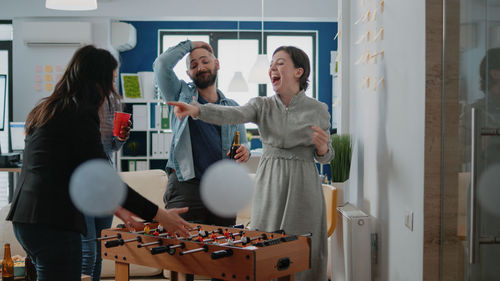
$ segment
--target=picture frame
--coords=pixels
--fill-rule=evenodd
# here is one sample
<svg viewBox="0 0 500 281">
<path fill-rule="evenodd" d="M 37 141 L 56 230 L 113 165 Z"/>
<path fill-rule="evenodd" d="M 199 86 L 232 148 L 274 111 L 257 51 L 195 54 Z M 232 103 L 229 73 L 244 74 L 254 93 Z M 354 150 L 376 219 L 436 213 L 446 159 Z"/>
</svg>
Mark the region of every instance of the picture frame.
<svg viewBox="0 0 500 281">
<path fill-rule="evenodd" d="M 121 73 L 121 85 L 123 97 L 125 101 L 137 100 L 141 100 L 144 98 L 142 93 L 141 90 L 139 79 L 139 75 L 135 73 Z"/>
</svg>

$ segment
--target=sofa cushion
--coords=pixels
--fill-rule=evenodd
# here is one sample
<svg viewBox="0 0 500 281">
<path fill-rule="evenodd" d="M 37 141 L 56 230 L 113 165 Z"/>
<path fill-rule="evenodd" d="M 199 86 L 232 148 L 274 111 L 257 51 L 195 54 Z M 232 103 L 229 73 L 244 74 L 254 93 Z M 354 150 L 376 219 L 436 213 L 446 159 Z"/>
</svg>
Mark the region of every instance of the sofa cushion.
<svg viewBox="0 0 500 281">
<path fill-rule="evenodd" d="M 141 171 L 123 172 L 119 173 L 121 178 L 130 186 L 136 191 L 143 196 L 159 206 L 164 208 L 163 197 L 168 182 L 168 178 L 166 173 L 162 170 L 157 170 L 147 170 Z"/>
<path fill-rule="evenodd" d="M 146 170 L 144 171 L 121 172 L 120 175 L 123 180 L 137 192 L 162 208 L 164 207 L 163 196 L 167 186 L 168 178 L 164 170 Z M 130 267 L 130 276 L 154 276 L 162 273 L 162 269 L 155 268 L 131 264 Z M 115 266 L 113 261 L 109 260 L 103 260 L 101 277 L 111 277 L 115 275 Z M 112 227 L 122 223 L 120 219 L 115 216 L 112 223 Z"/>
<path fill-rule="evenodd" d="M 246 206 L 237 213 L 237 217 L 236 224 L 243 224 L 245 227 L 246 228 L 249 226 L 250 222 L 251 211 L 252 205 L 252 199 L 250 199 L 250 200 Z M 255 176 L 254 172 L 249 174 L 250 177 L 254 182 L 255 185 Z"/>
</svg>

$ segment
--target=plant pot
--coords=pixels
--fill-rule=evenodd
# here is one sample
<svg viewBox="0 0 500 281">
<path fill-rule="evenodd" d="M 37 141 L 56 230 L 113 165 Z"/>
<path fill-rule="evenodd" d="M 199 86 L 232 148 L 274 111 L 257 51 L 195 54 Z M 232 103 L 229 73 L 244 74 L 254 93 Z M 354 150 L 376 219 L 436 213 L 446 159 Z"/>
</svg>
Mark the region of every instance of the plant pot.
<svg viewBox="0 0 500 281">
<path fill-rule="evenodd" d="M 346 202 L 346 198 L 349 198 L 346 196 L 346 192 L 348 192 L 348 186 L 349 180 L 342 182 L 332 182 L 331 185 L 335 187 L 337 190 L 337 206 L 342 207 L 340 206 L 344 206 L 344 205 L 349 202 Z"/>
</svg>

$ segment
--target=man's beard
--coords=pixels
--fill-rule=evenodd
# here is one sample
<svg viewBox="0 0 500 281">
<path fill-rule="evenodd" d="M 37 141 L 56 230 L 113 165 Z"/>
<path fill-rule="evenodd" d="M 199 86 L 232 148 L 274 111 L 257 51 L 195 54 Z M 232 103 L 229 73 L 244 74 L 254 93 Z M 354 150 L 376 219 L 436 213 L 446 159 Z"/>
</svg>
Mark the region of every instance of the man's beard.
<svg viewBox="0 0 500 281">
<path fill-rule="evenodd" d="M 216 80 L 217 76 L 217 71 L 215 68 L 213 72 L 213 75 L 211 71 L 207 71 L 199 73 L 198 73 L 196 77 L 192 78 L 194 83 L 198 88 L 203 89 L 204 89 L 214 84 Z M 208 72 L 210 74 L 206 77 L 203 77 L 204 74 Z"/>
</svg>

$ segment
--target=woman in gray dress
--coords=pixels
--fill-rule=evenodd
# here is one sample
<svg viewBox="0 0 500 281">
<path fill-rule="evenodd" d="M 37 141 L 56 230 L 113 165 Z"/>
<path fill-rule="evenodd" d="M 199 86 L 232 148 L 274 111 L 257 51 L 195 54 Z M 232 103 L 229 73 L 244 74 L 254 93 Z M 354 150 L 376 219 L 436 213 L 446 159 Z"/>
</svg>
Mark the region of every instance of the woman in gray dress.
<svg viewBox="0 0 500 281">
<path fill-rule="evenodd" d="M 291 46 L 281 46 L 274 52 L 269 71 L 269 75 L 276 95 L 269 97 L 255 97 L 244 106 L 219 106 L 210 104 L 202 105 L 195 102 L 190 104 L 174 102 L 168 104 L 175 106 L 174 112 L 179 119 L 189 116 L 214 124 L 234 124 L 252 122 L 258 125 L 263 147 L 263 153 L 256 174 L 256 190 L 254 196 L 250 228 L 265 231 L 285 230 L 287 234 L 299 234 L 312 233 L 311 254 L 311 270 L 295 274 L 296 280 L 313 281 L 326 281 L 327 255 L 327 233 L 325 204 L 320 180 L 314 159 L 321 163 L 328 163 L 333 157 L 333 149 L 329 140 L 330 115 L 325 104 L 306 96 L 304 92 L 308 86 L 308 78 L 310 71 L 309 59 L 302 50 Z"/>
</svg>

